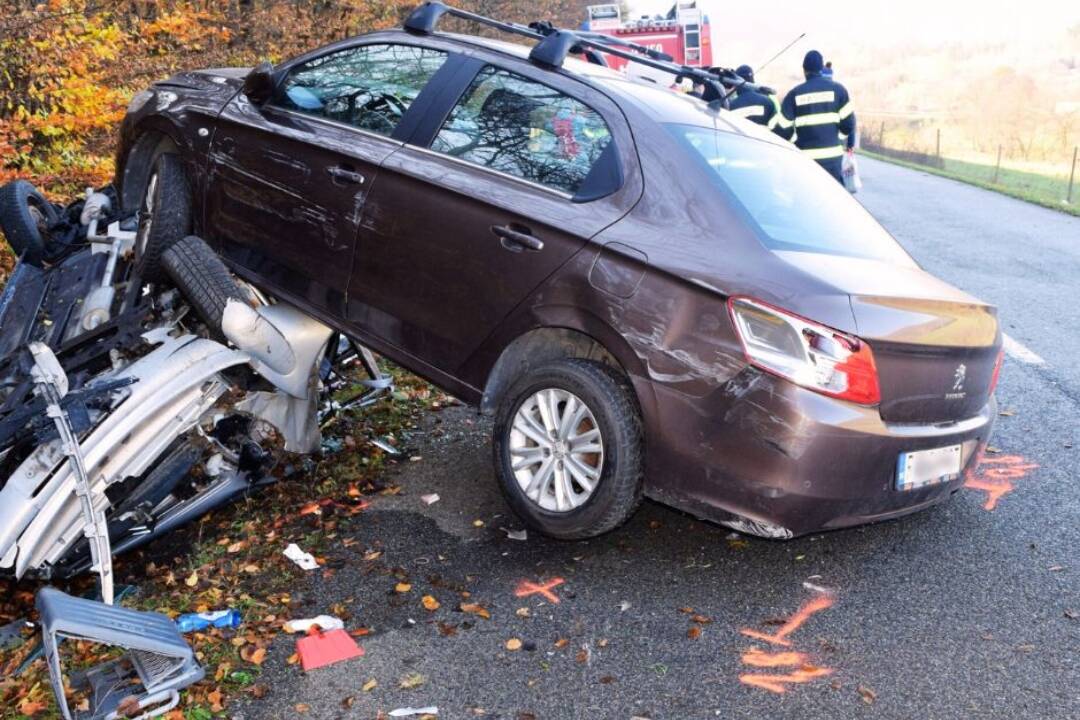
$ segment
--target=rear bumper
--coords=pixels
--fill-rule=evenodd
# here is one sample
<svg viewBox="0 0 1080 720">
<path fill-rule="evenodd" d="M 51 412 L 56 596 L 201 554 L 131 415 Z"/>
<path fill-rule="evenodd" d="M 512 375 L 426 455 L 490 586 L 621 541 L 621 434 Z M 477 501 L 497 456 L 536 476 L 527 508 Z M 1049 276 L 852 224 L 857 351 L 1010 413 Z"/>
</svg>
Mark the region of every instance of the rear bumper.
<svg viewBox="0 0 1080 720">
<path fill-rule="evenodd" d="M 988 441 L 997 412 L 994 398 L 975 416 L 958 422 L 929 425 L 884 423 L 876 409 L 829 398 L 749 368 L 724 387 L 704 398 L 689 398 L 668 390 L 657 395 L 662 438 L 650 437 L 649 495 L 700 516 L 752 534 L 782 538 L 890 519 L 929 507 L 948 498 L 963 485 L 963 476 Z M 962 444 L 963 471 L 956 480 L 904 492 L 895 488 L 897 459 L 901 453 Z"/>
</svg>

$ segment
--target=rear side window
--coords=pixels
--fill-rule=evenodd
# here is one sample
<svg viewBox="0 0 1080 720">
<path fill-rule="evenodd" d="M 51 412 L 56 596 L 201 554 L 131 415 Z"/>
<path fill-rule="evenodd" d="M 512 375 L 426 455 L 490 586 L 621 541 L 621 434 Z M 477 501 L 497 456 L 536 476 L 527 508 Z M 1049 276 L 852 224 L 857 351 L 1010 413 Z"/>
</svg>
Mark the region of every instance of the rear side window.
<svg viewBox="0 0 1080 720">
<path fill-rule="evenodd" d="M 741 210 L 765 246 L 773 250 L 825 253 L 866 258 L 911 266 L 911 258 L 883 227 L 837 182 L 820 169 L 815 162 L 787 148 L 709 128 L 673 124 L 666 126 L 682 143 L 691 157 L 704 165 L 715 186 Z"/>
<path fill-rule="evenodd" d="M 391 135 L 406 111 L 430 79 L 447 59 L 447 53 L 436 50 L 404 45 L 369 45 L 341 50 L 306 62 L 292 69 L 279 89 L 274 104 L 284 108 L 332 120 L 383 135 Z"/>
<path fill-rule="evenodd" d="M 477 76 L 451 113 L 433 142 L 432 150 L 574 195 L 611 139 L 610 131 L 599 113 L 580 102 L 556 90 L 507 71 L 487 66 Z"/>
</svg>

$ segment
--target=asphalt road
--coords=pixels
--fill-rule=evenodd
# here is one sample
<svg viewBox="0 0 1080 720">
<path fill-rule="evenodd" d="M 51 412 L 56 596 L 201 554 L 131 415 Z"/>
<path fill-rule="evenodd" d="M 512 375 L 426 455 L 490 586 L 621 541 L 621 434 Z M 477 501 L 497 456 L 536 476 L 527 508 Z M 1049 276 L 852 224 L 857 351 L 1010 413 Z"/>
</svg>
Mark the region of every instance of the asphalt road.
<svg viewBox="0 0 1080 720">
<path fill-rule="evenodd" d="M 340 553 L 348 562 L 335 576 L 296 590 L 303 614 L 326 612 L 333 603 L 351 601 L 353 623 L 371 626 L 363 658 L 303 674 L 285 660 L 294 651 L 290 637 L 275 641 L 264 667 L 267 696 L 229 707 L 234 715 L 249 718 L 297 718 L 296 703 L 310 706 L 304 717 L 372 717 L 399 707 L 438 705 L 440 718 L 755 718 L 1080 718 L 1080 366 L 1080 317 L 1074 301 L 1080 275 L 1080 220 L 930 175 L 865 160 L 862 201 L 929 270 L 999 306 L 1006 331 L 1038 358 L 1012 347 L 998 391 L 1002 410 L 985 482 L 1014 484 L 988 511 L 988 491 L 967 488 L 943 506 L 902 520 L 781 543 L 730 536 L 728 531 L 648 502 L 627 526 L 593 542 L 562 543 L 531 536 L 524 542 L 508 539 L 500 527 L 518 528 L 495 488 L 486 425 L 463 407 L 435 413 L 410 441 L 418 461 L 403 462 L 393 471 L 402 495 L 377 499 L 351 528 L 356 544 Z M 751 649 L 805 653 L 795 666 L 753 667 Z M 537 594 L 514 597 L 521 581 L 543 584 L 558 578 L 555 604 Z M 461 601 L 483 604 L 491 619 L 456 610 Z M 412 581 L 409 593 L 394 593 L 396 566 Z M 746 637 L 744 628 L 775 636 L 790 647 Z M 402 689 L 399 682 L 415 672 L 424 678 L 417 688 Z M 808 608 L 803 625 L 783 625 L 800 607 Z M 740 675 L 778 676 L 754 686 L 740 681 Z M 442 604 L 432 613 L 420 604 L 428 593 Z M 442 498 L 429 506 L 420 497 L 434 491 Z M 505 648 L 512 637 L 524 642 L 521 651 Z M 361 560 L 371 550 L 383 551 L 377 562 Z"/>
</svg>

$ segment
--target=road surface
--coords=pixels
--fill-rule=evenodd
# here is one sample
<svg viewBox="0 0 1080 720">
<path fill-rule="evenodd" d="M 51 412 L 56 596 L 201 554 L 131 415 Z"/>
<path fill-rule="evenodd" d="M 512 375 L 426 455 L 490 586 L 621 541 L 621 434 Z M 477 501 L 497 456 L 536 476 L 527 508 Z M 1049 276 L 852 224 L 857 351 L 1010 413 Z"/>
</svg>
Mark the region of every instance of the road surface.
<svg viewBox="0 0 1080 720">
<path fill-rule="evenodd" d="M 358 542 L 347 555 L 356 560 L 358 548 L 383 550 L 378 564 L 350 562 L 334 577 L 297 590 L 301 615 L 314 615 L 351 598 L 355 621 L 374 628 L 363 641 L 367 656 L 305 675 L 285 660 L 294 650 L 288 636 L 274 642 L 261 679 L 271 689 L 264 698 L 230 706 L 231 714 L 248 718 L 295 718 L 297 702 L 310 706 L 304 718 L 369 717 L 401 707 L 438 705 L 440 718 L 673 718 L 1080 718 L 1080 370 L 1076 359 L 1080 354 L 1080 219 L 933 176 L 863 159 L 866 188 L 859 198 L 931 272 L 997 305 L 1012 343 L 998 392 L 1002 411 L 993 444 L 1000 449 L 982 477 L 989 486 L 1013 485 L 992 504 L 988 489 L 965 489 L 947 505 L 898 521 L 779 543 L 731 536 L 728 531 L 648 502 L 627 526 L 598 540 L 575 543 L 508 539 L 500 528 L 519 528 L 499 496 L 491 470 L 487 425 L 462 407 L 436 413 L 410 442 L 419 462 L 402 462 L 392 473 L 403 494 L 377 500 L 349 530 Z M 456 611 L 463 590 L 490 612 L 490 619 Z M 401 567 L 414 588 L 400 596 L 386 567 Z M 401 689 L 400 680 L 415 672 L 424 678 L 418 688 Z M 428 613 L 419 602 L 428 593 L 440 600 L 440 610 Z M 427 506 L 419 497 L 434 491 L 442 500 Z M 524 642 L 521 650 L 506 649 L 512 637 Z M 367 693 L 360 689 L 371 678 L 379 684 Z M 789 664 L 761 668 L 770 658 Z"/>
</svg>

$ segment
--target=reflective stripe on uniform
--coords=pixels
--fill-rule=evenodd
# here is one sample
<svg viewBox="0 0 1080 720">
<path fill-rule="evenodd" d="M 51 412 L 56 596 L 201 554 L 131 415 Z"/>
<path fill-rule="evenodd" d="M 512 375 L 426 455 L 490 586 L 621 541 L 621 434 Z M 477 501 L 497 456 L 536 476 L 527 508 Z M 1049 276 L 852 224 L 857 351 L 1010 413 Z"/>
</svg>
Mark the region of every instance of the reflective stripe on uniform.
<svg viewBox="0 0 1080 720">
<path fill-rule="evenodd" d="M 780 111 L 774 118 L 780 127 L 785 129 L 793 127 L 793 121 L 789 119 Z"/>
<path fill-rule="evenodd" d="M 803 149 L 803 152 L 812 159 L 819 160 L 828 159 L 838 157 L 842 157 L 844 153 L 844 149 L 841 145 L 827 147 Z"/>
<path fill-rule="evenodd" d="M 764 117 L 766 108 L 761 105 L 751 105 L 743 107 L 734 108 L 729 111 L 736 115 L 744 118 L 759 117 Z"/>
<path fill-rule="evenodd" d="M 819 103 L 827 103 L 835 101 L 835 92 L 831 90 L 826 91 L 822 91 L 807 93 L 796 95 L 794 99 L 796 106 L 801 106 Z"/>
<path fill-rule="evenodd" d="M 830 112 L 818 113 L 805 115 L 796 117 L 794 123 L 795 127 L 832 124 L 839 123 L 840 119 L 838 113 Z"/>
<path fill-rule="evenodd" d="M 852 114 L 853 110 L 850 101 L 841 108 L 837 114 L 840 120 L 844 120 L 845 119 Z"/>
<path fill-rule="evenodd" d="M 773 116 L 768 122 L 767 127 L 771 130 L 775 128 L 779 120 L 782 116 L 778 113 L 773 115 Z"/>
</svg>

